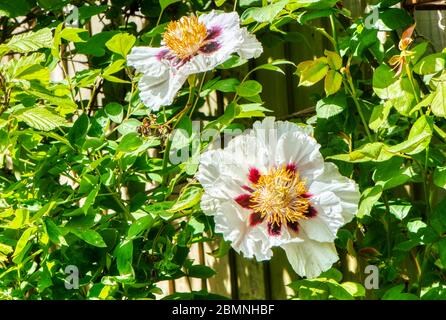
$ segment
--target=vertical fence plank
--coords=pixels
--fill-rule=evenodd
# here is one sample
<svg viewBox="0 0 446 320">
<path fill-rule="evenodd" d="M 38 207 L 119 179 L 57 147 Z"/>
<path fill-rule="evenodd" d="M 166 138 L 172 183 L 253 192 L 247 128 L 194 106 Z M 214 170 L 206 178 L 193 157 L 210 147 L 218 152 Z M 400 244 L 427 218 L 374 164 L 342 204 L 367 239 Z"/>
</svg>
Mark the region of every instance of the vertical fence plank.
<svg viewBox="0 0 446 320">
<path fill-rule="evenodd" d="M 433 10 L 419 11 L 415 10 L 414 17 L 417 23 L 417 32 L 422 36 L 428 40 L 432 42 L 433 46 L 437 52 L 441 50 L 446 47 L 446 34 L 445 30 L 446 26 L 446 10 Z"/>
<path fill-rule="evenodd" d="M 270 263 L 270 275 L 269 280 L 271 296 L 271 299 L 277 300 L 286 299 L 293 294 L 293 290 L 286 285 L 290 284 L 293 281 L 298 279 L 298 275 L 294 271 L 289 263 L 285 253 L 282 249 L 278 248 L 274 248 L 274 255 Z"/>
<path fill-rule="evenodd" d="M 264 265 L 252 259 L 246 259 L 237 254 L 236 258 L 236 262 L 238 293 L 238 299 L 266 299 L 265 275 L 264 274 Z"/>
<path fill-rule="evenodd" d="M 208 291 L 212 293 L 221 295 L 230 298 L 232 297 L 231 276 L 231 269 L 229 258 L 229 256 L 227 255 L 221 258 L 217 258 L 208 253 L 210 253 L 217 248 L 219 241 L 205 243 L 204 248 L 205 252 L 205 264 L 210 267 L 216 271 L 216 276 L 207 279 L 207 287 Z"/>
</svg>

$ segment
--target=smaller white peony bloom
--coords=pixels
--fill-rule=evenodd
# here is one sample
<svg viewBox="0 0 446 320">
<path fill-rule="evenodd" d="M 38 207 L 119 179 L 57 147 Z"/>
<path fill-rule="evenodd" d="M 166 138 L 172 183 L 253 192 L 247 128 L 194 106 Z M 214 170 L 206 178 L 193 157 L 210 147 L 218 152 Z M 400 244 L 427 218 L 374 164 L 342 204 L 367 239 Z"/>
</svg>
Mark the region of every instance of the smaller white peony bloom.
<svg viewBox="0 0 446 320">
<path fill-rule="evenodd" d="M 208 71 L 225 62 L 234 53 L 245 59 L 256 58 L 264 51 L 258 40 L 244 28 L 240 28 L 240 20 L 237 13 L 219 13 L 212 11 L 199 17 L 193 16 L 183 17 L 179 20 L 170 22 L 166 27 L 160 48 L 144 47 L 134 47 L 127 58 L 128 64 L 143 74 L 139 83 L 140 97 L 144 104 L 154 111 L 158 111 L 160 107 L 172 104 L 177 93 L 187 79 L 189 75 Z"/>
<path fill-rule="evenodd" d="M 271 116 L 260 122 L 254 123 L 253 130 L 249 130 L 231 140 L 225 149 L 206 151 L 201 157 L 197 177 L 205 190 L 201 202 L 201 207 L 205 214 L 214 216 L 216 232 L 222 233 L 225 239 L 231 242 L 234 249 L 248 258 L 254 257 L 259 261 L 271 259 L 272 255 L 272 247 L 282 247 L 285 251 L 289 261 L 296 273 L 303 277 L 314 278 L 330 268 L 339 259 L 334 244 L 337 231 L 354 217 L 357 212 L 360 195 L 357 184 L 352 180 L 342 176 L 335 165 L 331 163 L 325 163 L 319 150 L 320 146 L 312 136 L 312 128 L 300 126 L 287 122 L 276 121 Z"/>
</svg>

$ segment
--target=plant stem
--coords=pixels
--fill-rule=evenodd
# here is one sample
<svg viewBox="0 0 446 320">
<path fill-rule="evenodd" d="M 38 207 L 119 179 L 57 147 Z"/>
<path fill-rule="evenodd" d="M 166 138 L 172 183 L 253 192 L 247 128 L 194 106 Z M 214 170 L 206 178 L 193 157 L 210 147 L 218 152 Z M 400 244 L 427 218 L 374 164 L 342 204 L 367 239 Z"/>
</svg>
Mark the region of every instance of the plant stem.
<svg viewBox="0 0 446 320">
<path fill-rule="evenodd" d="M 351 96 L 353 100 L 359 114 L 365 130 L 367 136 L 370 142 L 374 142 L 374 140 L 370 131 L 361 107 L 361 106 L 357 97 L 357 94 L 353 83 L 351 79 L 351 77 L 348 72 L 348 76 L 347 84 L 345 80 L 344 81 L 344 86 L 346 90 Z"/>
<path fill-rule="evenodd" d="M 412 74 L 412 73 L 408 64 L 405 64 L 406 73 L 408 77 L 410 83 L 415 96 L 416 102 L 418 103 L 420 102 L 420 98 L 417 90 L 416 89 L 414 81 Z"/>
<path fill-rule="evenodd" d="M 162 16 L 164 12 L 164 11 L 162 8 L 161 11 L 158 17 L 156 24 L 154 28 L 158 26 L 161 20 Z M 152 46 L 153 41 L 154 37 L 152 37 L 150 42 L 149 45 L 150 46 Z"/>
<path fill-rule="evenodd" d="M 334 14 L 331 14 L 330 17 L 330 21 L 333 37 L 333 45 L 336 52 L 339 52 L 338 43 L 337 31 L 336 29 L 335 18 Z"/>
<path fill-rule="evenodd" d="M 180 123 L 184 116 L 188 111 L 190 109 L 193 107 L 193 103 L 192 103 L 194 95 L 195 87 L 195 79 L 190 86 L 189 95 L 188 100 L 184 109 L 178 114 L 178 118 L 172 127 L 172 130 L 167 139 L 166 147 L 163 154 L 162 171 L 163 175 L 161 184 L 164 185 L 166 184 L 167 176 L 168 175 L 164 172 L 167 168 L 168 161 L 173 135 L 175 131 L 176 126 Z M 170 119 L 169 121 L 164 124 L 170 123 L 174 119 Z"/>
</svg>

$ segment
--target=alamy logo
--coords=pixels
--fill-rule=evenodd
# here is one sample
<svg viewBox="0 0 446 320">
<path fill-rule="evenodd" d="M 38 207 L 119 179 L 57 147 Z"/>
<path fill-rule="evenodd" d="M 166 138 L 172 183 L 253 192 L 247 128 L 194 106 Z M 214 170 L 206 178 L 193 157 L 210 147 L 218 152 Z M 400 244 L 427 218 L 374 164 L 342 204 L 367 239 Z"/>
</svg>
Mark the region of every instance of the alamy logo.
<svg viewBox="0 0 446 320">
<path fill-rule="evenodd" d="M 377 266 L 373 265 L 367 265 L 364 271 L 365 275 L 366 273 L 367 275 L 364 280 L 364 286 L 367 290 L 378 289 L 379 289 L 379 270 Z"/>
<path fill-rule="evenodd" d="M 67 5 L 63 10 L 65 14 L 69 14 L 68 15 L 65 20 L 65 26 L 68 27 L 78 27 L 79 25 L 79 8 L 73 5 Z"/>
<path fill-rule="evenodd" d="M 68 275 L 65 279 L 64 285 L 67 290 L 75 290 L 79 289 L 79 270 L 77 266 L 71 265 L 69 265 L 65 268 L 64 272 Z"/>
<path fill-rule="evenodd" d="M 373 7 L 373 8 L 370 14 L 366 17 L 364 22 L 365 28 L 370 29 L 375 29 L 377 28 L 377 24 L 379 21 L 379 11 L 377 7 Z"/>
</svg>

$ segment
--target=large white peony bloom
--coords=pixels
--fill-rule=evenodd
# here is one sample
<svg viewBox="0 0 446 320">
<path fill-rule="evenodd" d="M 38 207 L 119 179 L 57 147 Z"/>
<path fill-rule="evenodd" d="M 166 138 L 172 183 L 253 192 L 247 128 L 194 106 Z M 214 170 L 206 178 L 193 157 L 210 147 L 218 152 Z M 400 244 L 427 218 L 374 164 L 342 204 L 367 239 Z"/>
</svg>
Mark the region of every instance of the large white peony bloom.
<svg viewBox="0 0 446 320">
<path fill-rule="evenodd" d="M 234 249 L 250 258 L 255 257 L 258 261 L 271 259 L 272 247 L 279 246 L 283 248 L 294 270 L 301 276 L 312 278 L 329 269 L 338 259 L 334 243 L 338 229 L 353 218 L 357 212 L 360 195 L 357 184 L 348 178 L 341 176 L 334 164 L 325 162 L 319 151 L 320 146 L 311 135 L 313 128 L 299 126 L 293 123 L 276 121 L 271 116 L 263 121 L 254 123 L 253 130 L 247 131 L 231 140 L 225 149 L 207 151 L 202 155 L 197 176 L 205 191 L 201 203 L 202 210 L 208 215 L 214 216 L 216 232 L 222 233 L 225 239 L 231 241 Z"/>
<path fill-rule="evenodd" d="M 172 104 L 176 94 L 190 75 L 211 70 L 228 59 L 233 53 L 237 53 L 241 58 L 248 59 L 260 56 L 263 50 L 261 45 L 253 35 L 248 32 L 246 28 L 241 28 L 238 13 L 219 13 L 212 11 L 199 17 L 193 16 L 183 17 L 179 20 L 169 23 L 163 35 L 163 39 L 159 48 L 145 47 L 134 47 L 127 58 L 128 64 L 143 74 L 139 83 L 140 97 L 146 106 L 155 111 L 159 110 L 160 107 Z"/>
</svg>

